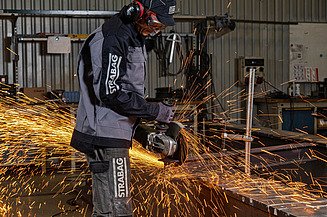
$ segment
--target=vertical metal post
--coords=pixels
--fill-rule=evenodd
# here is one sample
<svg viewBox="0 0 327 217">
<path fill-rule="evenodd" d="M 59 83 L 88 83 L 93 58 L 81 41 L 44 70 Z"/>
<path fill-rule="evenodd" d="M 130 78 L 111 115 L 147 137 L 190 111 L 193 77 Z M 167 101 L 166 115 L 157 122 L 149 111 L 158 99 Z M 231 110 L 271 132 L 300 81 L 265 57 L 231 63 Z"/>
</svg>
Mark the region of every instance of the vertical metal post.
<svg viewBox="0 0 327 217">
<path fill-rule="evenodd" d="M 199 113 L 197 108 L 195 108 L 194 113 L 194 130 L 195 136 L 198 136 L 198 117 Z"/>
<path fill-rule="evenodd" d="M 247 138 L 251 138 L 252 123 L 253 109 L 254 86 L 255 82 L 255 69 L 250 69 L 249 79 L 248 96 L 247 108 L 246 125 L 246 136 Z M 249 140 L 245 142 L 245 173 L 249 175 L 250 175 L 250 161 L 251 141 Z"/>
<path fill-rule="evenodd" d="M 214 78 L 213 77 L 213 55 L 214 54 L 210 53 L 209 58 L 209 70 L 210 78 L 209 76 L 210 82 L 210 88 L 211 89 L 207 88 L 207 96 L 211 96 L 209 95 L 214 94 L 216 97 L 215 91 L 215 87 L 213 83 Z M 209 97 L 211 98 L 208 103 L 209 105 L 208 113 L 209 112 L 211 113 L 208 115 L 208 119 L 213 121 L 216 107 L 212 105 L 214 105 L 214 97 Z"/>
<path fill-rule="evenodd" d="M 12 26 L 11 47 L 14 52 L 12 60 L 13 60 L 13 84 L 15 85 L 18 81 L 18 63 L 19 59 L 18 52 L 18 46 L 17 29 L 17 22 L 18 16 L 17 18 L 14 14 L 11 20 Z"/>
</svg>

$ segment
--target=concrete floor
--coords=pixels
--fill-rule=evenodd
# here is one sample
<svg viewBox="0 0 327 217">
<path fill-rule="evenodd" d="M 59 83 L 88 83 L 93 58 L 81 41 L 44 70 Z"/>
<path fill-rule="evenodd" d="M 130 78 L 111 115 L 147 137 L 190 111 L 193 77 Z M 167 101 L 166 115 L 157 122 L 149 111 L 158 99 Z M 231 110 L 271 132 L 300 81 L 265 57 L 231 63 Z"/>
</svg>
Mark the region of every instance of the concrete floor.
<svg viewBox="0 0 327 217">
<path fill-rule="evenodd" d="M 16 185 L 13 185 L 14 181 L 12 180 L 2 182 L 0 187 L 2 192 L 6 192 L 8 196 L 0 201 L 0 207 L 7 207 L 8 212 L 0 208 L 0 216 L 20 216 L 24 217 L 37 216 L 43 217 L 66 216 L 74 217 L 87 216 L 91 216 L 92 207 L 83 200 L 78 192 L 73 190 L 73 187 L 76 183 L 72 181 L 72 174 L 66 174 L 62 173 L 60 174 L 35 175 L 31 178 L 26 175 L 20 178 Z M 33 192 L 29 189 L 29 185 L 35 187 L 32 189 L 39 189 Z M 12 192 L 16 192 L 15 194 L 11 195 Z M 7 195 L 1 195 L 2 197 Z"/>
<path fill-rule="evenodd" d="M 52 216 L 70 216 L 74 217 L 87 216 L 91 216 L 90 208 L 86 209 L 88 206 L 81 200 L 77 200 L 73 206 L 69 203 L 74 199 L 76 195 L 69 194 L 67 195 L 58 195 L 54 197 L 48 194 L 48 195 L 37 194 L 35 195 L 19 197 L 21 204 L 17 205 L 18 204 L 14 205 L 19 198 L 12 198 L 7 202 L 13 206 L 11 211 L 10 211 L 8 216 L 20 216 L 19 213 L 22 216 L 45 216 L 43 217 Z"/>
</svg>

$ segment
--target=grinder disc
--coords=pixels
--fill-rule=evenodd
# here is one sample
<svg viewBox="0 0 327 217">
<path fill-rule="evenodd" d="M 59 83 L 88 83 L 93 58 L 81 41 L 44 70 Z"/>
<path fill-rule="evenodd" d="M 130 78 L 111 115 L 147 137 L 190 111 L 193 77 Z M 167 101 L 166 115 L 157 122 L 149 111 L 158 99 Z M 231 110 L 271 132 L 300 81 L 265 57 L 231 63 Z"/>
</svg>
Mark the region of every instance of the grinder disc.
<svg viewBox="0 0 327 217">
<path fill-rule="evenodd" d="M 184 163 L 187 157 L 188 153 L 188 146 L 183 137 L 181 133 L 181 130 L 185 127 L 181 123 L 172 121 L 174 122 L 172 122 L 169 123 L 169 127 L 166 132 L 166 135 L 169 136 L 177 142 L 177 149 L 173 156 L 169 157 L 167 157 L 175 161 L 180 165 Z"/>
</svg>

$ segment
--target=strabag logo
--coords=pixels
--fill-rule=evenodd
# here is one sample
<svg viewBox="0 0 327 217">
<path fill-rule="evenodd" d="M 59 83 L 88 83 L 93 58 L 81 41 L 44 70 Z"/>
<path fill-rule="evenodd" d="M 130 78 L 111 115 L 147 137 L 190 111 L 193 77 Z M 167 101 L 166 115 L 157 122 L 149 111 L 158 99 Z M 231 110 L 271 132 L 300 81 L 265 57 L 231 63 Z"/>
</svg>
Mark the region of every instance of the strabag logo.
<svg viewBox="0 0 327 217">
<path fill-rule="evenodd" d="M 116 82 L 119 77 L 119 73 L 120 73 L 119 69 L 122 57 L 109 53 L 109 64 L 107 72 L 106 85 L 106 94 L 112 94 L 119 90 L 119 87 Z"/>
<path fill-rule="evenodd" d="M 171 6 L 170 5 L 168 14 L 170 15 L 175 13 L 175 6 Z"/>
<path fill-rule="evenodd" d="M 127 178 L 127 163 L 126 158 L 113 158 L 113 167 L 114 183 L 114 187 L 115 197 L 118 198 L 127 197 L 129 196 L 129 192 Z"/>
</svg>

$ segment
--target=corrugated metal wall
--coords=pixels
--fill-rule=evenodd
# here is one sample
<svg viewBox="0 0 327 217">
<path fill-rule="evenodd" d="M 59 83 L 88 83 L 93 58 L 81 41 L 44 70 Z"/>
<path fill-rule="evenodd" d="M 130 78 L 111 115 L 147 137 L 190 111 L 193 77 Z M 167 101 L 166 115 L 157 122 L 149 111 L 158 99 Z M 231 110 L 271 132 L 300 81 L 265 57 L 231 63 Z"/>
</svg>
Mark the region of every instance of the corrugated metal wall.
<svg viewBox="0 0 327 217">
<path fill-rule="evenodd" d="M 213 56 L 213 79 L 217 94 L 221 93 L 224 89 L 230 87 L 235 81 L 235 72 L 234 59 L 243 56 L 253 56 L 265 58 L 266 66 L 266 80 L 279 88 L 285 88 L 278 85 L 289 80 L 289 55 L 288 51 L 289 39 L 289 26 L 278 24 L 259 24 L 238 22 L 236 31 L 217 39 L 209 37 L 209 51 Z M 182 15 L 221 15 L 227 12 L 235 19 L 245 20 L 311 22 L 327 22 L 327 5 L 326 0 L 196 0 L 177 0 L 177 7 Z M 81 43 L 72 43 L 72 54 L 54 55 L 45 55 L 43 51 L 44 47 L 41 43 L 29 43 L 19 43 L 19 56 L 20 56 L 18 81 L 20 85 L 29 87 L 44 86 L 54 89 L 77 90 L 78 84 L 74 75 L 76 66 L 77 56 Z M 95 0 L 90 1 L 84 0 L 1 0 L 0 9 L 29 9 L 52 10 L 119 10 L 124 4 L 128 4 L 129 0 L 121 1 Z M 99 25 L 104 20 L 89 19 L 45 18 L 33 18 L 27 17 L 18 19 L 18 34 L 33 34 L 41 32 L 66 34 L 71 33 L 89 33 Z M 177 87 L 182 79 L 168 78 L 161 78 L 157 75 L 158 65 L 154 55 L 150 54 L 149 72 L 147 80 L 149 96 L 154 96 L 154 88 L 163 87 L 175 82 Z M 8 61 L 8 55 L 2 55 L 0 59 L 0 74 L 8 74 L 12 80 L 12 63 Z M 11 33 L 11 25 L 9 20 L 1 20 L 0 25 L 0 36 L 3 41 Z M 178 33 L 192 33 L 192 27 L 191 23 L 178 23 L 175 28 Z M 3 54 L 9 54 L 4 43 L 0 43 L 0 49 Z"/>
</svg>

